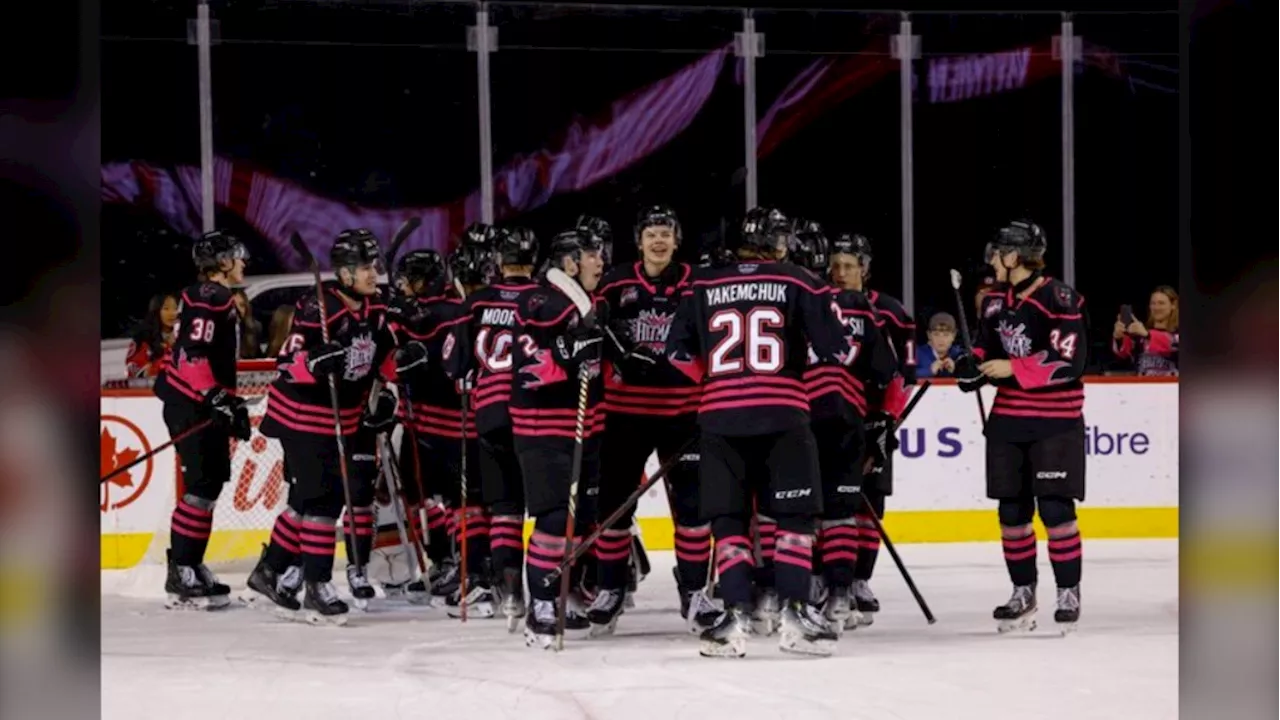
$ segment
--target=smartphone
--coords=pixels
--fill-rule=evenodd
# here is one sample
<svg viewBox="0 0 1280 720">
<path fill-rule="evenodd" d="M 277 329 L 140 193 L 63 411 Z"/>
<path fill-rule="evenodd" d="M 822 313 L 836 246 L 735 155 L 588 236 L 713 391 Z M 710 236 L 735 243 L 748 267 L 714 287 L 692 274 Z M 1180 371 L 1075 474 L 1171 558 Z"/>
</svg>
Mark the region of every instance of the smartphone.
<svg viewBox="0 0 1280 720">
<path fill-rule="evenodd" d="M 1121 320 L 1126 327 L 1133 323 L 1134 321 L 1133 309 L 1131 305 L 1126 304 L 1121 306 L 1120 310 Z"/>
</svg>

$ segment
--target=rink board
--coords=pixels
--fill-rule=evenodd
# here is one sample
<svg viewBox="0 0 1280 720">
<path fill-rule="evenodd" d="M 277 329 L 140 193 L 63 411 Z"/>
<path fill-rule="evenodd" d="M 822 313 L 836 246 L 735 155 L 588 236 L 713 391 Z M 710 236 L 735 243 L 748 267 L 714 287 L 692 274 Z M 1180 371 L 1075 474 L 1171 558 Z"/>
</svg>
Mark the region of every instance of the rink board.
<svg viewBox="0 0 1280 720">
<path fill-rule="evenodd" d="M 1083 535 L 1096 538 L 1173 538 L 1178 536 L 1178 390 L 1177 382 L 1100 378 L 1086 384 L 1086 419 L 1088 443 L 1088 498 L 1078 511 Z M 891 538 L 898 543 L 988 541 L 1000 538 L 992 501 L 985 498 L 982 432 L 974 399 L 949 384 L 937 384 L 899 432 L 900 454 L 895 461 L 895 494 L 889 501 L 884 523 Z M 220 500 L 208 556 L 211 563 L 255 558 L 286 498 L 277 445 L 256 433 L 250 443 L 235 443 L 231 482 Z M 155 532 L 166 532 L 179 471 L 172 451 L 165 451 L 100 489 L 102 568 L 130 568 L 144 556 Z M 158 399 L 146 391 L 103 391 L 101 411 L 103 474 L 115 457 L 120 462 L 169 440 Z M 661 483 L 642 498 L 637 515 L 647 546 L 653 549 L 671 549 L 673 532 Z M 656 460 L 650 458 L 649 472 L 656 470 Z"/>
</svg>

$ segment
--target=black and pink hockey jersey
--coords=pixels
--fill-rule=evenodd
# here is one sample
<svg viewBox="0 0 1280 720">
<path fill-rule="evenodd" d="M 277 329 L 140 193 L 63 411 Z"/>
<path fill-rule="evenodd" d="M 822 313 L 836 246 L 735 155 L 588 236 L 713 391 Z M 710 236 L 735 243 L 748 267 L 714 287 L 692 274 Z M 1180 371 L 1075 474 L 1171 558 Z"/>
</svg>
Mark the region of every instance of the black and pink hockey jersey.
<svg viewBox="0 0 1280 720">
<path fill-rule="evenodd" d="M 983 299 L 979 332 L 975 342 L 975 353 L 980 360 L 1009 359 L 1014 373 L 1010 378 L 994 381 L 997 393 L 987 424 L 986 436 L 1011 442 L 1029 441 L 1046 438 L 1080 426 L 1083 418 L 1084 388 L 1081 379 L 1085 368 L 1088 345 L 1084 298 L 1068 285 L 1048 277 L 1035 277 L 999 293 L 992 293 Z"/>
<path fill-rule="evenodd" d="M 154 384 L 154 391 L 162 402 L 203 402 L 205 393 L 218 387 L 235 394 L 237 386 L 236 368 L 239 343 L 240 320 L 230 288 L 213 282 L 201 282 L 186 288 L 181 292 L 178 324 L 174 332 L 175 340 L 168 362 L 158 374 Z"/>
</svg>

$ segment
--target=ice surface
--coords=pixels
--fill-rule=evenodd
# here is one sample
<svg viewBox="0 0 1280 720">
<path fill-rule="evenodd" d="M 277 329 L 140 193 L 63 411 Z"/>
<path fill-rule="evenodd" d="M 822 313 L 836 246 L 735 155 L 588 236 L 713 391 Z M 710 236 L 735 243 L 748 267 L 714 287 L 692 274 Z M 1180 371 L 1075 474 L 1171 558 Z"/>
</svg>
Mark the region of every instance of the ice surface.
<svg viewBox="0 0 1280 720">
<path fill-rule="evenodd" d="M 521 634 L 508 635 L 501 620 L 470 620 L 465 626 L 438 610 L 388 603 L 365 613 L 353 613 L 347 628 L 319 628 L 279 620 L 242 606 L 215 613 L 165 611 L 157 583 L 150 599 L 120 595 L 105 572 L 102 605 L 102 717 L 111 719 L 214 720 L 296 717 L 349 720 L 440 717 L 535 720 L 594 718 L 603 720 L 904 719 L 1166 719 L 1178 717 L 1177 542 L 1168 540 L 1086 541 L 1081 622 L 1077 634 L 1063 638 L 1053 630 L 1053 577 L 1041 543 L 1040 630 L 1025 636 L 997 636 L 989 613 L 1008 598 L 1009 587 L 999 544 L 910 545 L 899 549 L 939 621 L 928 627 L 887 554 L 882 552 L 873 586 L 885 608 L 872 627 L 846 634 L 833 658 L 783 656 L 773 638 L 751 638 L 746 659 L 702 659 L 678 616 L 670 553 L 653 553 L 654 572 L 641 586 L 636 607 L 620 619 L 617 636 L 567 642 L 563 654 L 525 648 Z M 223 578 L 239 589 L 243 576 Z"/>
</svg>

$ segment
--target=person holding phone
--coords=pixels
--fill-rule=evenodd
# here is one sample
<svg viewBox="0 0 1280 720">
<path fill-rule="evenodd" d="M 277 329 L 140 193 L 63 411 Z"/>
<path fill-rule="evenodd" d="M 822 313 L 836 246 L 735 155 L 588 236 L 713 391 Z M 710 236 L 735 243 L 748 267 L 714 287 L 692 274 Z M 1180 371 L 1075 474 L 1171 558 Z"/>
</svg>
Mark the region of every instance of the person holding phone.
<svg viewBox="0 0 1280 720">
<path fill-rule="evenodd" d="M 1177 376 L 1179 333 L 1178 293 L 1171 286 L 1163 285 L 1156 288 L 1150 297 L 1146 324 L 1135 319 L 1131 305 L 1122 306 L 1113 330 L 1113 352 L 1117 358 L 1132 361 L 1138 374 L 1144 376 Z"/>
</svg>

